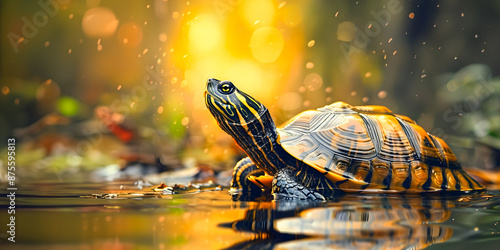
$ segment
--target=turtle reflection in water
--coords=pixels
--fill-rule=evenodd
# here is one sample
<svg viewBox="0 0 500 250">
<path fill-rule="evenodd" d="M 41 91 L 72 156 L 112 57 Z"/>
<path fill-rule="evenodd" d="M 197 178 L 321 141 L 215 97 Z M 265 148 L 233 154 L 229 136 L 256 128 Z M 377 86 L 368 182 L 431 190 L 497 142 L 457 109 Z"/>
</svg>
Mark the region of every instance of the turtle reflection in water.
<svg viewBox="0 0 500 250">
<path fill-rule="evenodd" d="M 450 216 L 449 208 L 456 206 L 453 201 L 418 199 L 394 199 L 372 197 L 361 204 L 359 196 L 351 199 L 343 199 L 341 203 L 324 203 L 284 200 L 273 203 L 251 203 L 254 207 L 249 208 L 242 220 L 225 223 L 218 226 L 231 228 L 240 232 L 250 232 L 258 235 L 255 239 L 239 243 L 227 249 L 272 249 L 276 248 L 291 249 L 302 249 L 314 247 L 326 249 L 421 249 L 433 244 L 444 242 L 454 234 L 452 229 L 439 224 L 447 220 Z"/>
<path fill-rule="evenodd" d="M 261 188 L 271 190 L 275 199 L 298 199 L 323 200 L 339 196 L 348 192 L 387 192 L 408 193 L 439 192 L 450 193 L 475 191 L 485 189 L 463 170 L 451 150 L 443 140 L 428 133 L 408 117 L 394 114 L 384 106 L 352 106 L 340 101 L 316 110 L 304 111 L 276 129 L 276 127 L 267 108 L 252 97 L 239 90 L 231 82 L 208 79 L 205 95 L 206 105 L 222 129 L 232 137 L 248 156 L 239 162 L 235 167 L 231 188 L 257 194 Z"/>
</svg>

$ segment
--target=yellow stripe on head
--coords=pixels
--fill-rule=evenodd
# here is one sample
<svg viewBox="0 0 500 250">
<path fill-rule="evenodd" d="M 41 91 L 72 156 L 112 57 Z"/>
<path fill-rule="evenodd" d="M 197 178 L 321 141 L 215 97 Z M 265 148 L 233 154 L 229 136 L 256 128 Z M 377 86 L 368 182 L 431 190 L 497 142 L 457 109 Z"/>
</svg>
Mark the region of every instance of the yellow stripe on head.
<svg viewBox="0 0 500 250">
<path fill-rule="evenodd" d="M 256 118 L 260 118 L 259 112 L 260 111 L 255 109 L 247 102 L 248 98 L 247 98 L 239 93 L 240 92 L 235 92 L 236 97 L 237 97 L 241 104 L 245 106 Z M 256 104 L 256 106 L 260 107 L 260 104 L 255 102 L 255 100 L 249 99 L 252 101 Z"/>
</svg>

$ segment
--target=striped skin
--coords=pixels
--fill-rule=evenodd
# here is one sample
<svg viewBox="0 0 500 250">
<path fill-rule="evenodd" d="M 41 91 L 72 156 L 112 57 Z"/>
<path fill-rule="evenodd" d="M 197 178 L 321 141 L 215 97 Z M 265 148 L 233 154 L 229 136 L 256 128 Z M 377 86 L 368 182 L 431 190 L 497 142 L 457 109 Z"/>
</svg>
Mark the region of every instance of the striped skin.
<svg viewBox="0 0 500 250">
<path fill-rule="evenodd" d="M 390 110 L 381 106 L 367 106 L 353 107 L 345 103 L 339 102 L 314 111 L 304 111 L 277 129 L 266 107 L 235 87 L 231 82 L 208 79 L 205 95 L 206 105 L 222 129 L 231 136 L 246 153 L 252 161 L 268 175 L 274 176 L 281 169 L 286 168 L 292 170 L 279 173 L 291 173 L 295 175 L 282 178 L 291 180 L 326 197 L 330 197 L 346 191 L 424 192 L 439 191 L 462 191 L 483 190 L 482 186 L 469 177 L 462 169 L 451 151 L 444 141 L 427 133 L 407 117 L 392 114 Z"/>
<path fill-rule="evenodd" d="M 268 175 L 274 176 L 278 169 L 286 167 L 297 168 L 299 162 L 293 157 L 288 154 L 278 143 L 278 136 L 276 128 L 267 108 L 243 92 L 236 89 L 232 92 L 227 94 L 220 91 L 220 86 L 229 82 L 224 82 L 214 79 L 210 79 L 207 83 L 207 89 L 205 93 L 205 101 L 208 108 L 217 121 L 219 126 L 227 133 L 233 137 L 236 142 L 246 153 L 252 161 Z"/>
<path fill-rule="evenodd" d="M 261 187 L 266 185 L 257 182 L 258 185 L 252 185 L 259 177 L 266 175 L 264 171 L 256 166 L 250 158 L 246 157 L 241 160 L 235 165 L 233 174 L 230 186 L 231 187 L 230 192 L 235 195 L 239 195 L 243 193 L 250 193 L 251 196 L 261 196 L 263 195 Z"/>
</svg>

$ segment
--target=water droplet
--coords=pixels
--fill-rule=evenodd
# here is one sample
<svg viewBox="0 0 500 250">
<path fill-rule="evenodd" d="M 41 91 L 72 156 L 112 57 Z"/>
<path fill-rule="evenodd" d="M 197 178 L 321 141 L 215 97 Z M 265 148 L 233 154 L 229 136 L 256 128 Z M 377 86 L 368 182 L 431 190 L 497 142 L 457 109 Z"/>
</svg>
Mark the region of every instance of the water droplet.
<svg viewBox="0 0 500 250">
<path fill-rule="evenodd" d="M 333 89 L 331 87 L 327 87 L 326 89 L 325 87 L 325 92 L 327 93 L 331 93 Z"/>
<path fill-rule="evenodd" d="M 172 77 L 171 82 L 171 84 L 176 84 L 178 80 L 177 77 Z"/>
<path fill-rule="evenodd" d="M 307 62 L 306 64 L 306 68 L 309 69 L 315 68 L 314 67 L 314 63 L 312 62 Z"/>
<path fill-rule="evenodd" d="M 352 96 L 356 96 L 357 94 L 357 92 L 355 91 L 353 91 L 349 94 Z"/>
<path fill-rule="evenodd" d="M 367 102 L 369 101 L 369 98 L 365 96 L 365 97 L 362 98 L 362 102 L 366 103 Z"/>
<path fill-rule="evenodd" d="M 310 40 L 308 43 L 308 47 L 313 47 L 315 44 L 315 40 Z"/>
<path fill-rule="evenodd" d="M 179 16 L 180 15 L 179 12 L 175 11 L 172 13 L 172 18 L 175 19 L 177 19 Z"/>
</svg>

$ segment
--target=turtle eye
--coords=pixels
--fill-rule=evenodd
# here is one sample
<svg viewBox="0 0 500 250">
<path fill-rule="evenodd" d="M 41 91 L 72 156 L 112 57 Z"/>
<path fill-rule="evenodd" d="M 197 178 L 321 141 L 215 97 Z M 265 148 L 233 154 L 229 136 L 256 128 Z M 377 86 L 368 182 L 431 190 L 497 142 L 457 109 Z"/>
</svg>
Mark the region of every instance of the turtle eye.
<svg viewBox="0 0 500 250">
<path fill-rule="evenodd" d="M 218 90 L 223 94 L 227 94 L 226 95 L 230 94 L 234 92 L 235 88 L 233 84 L 229 82 L 225 82 L 227 83 L 223 83 L 218 86 Z"/>
</svg>

